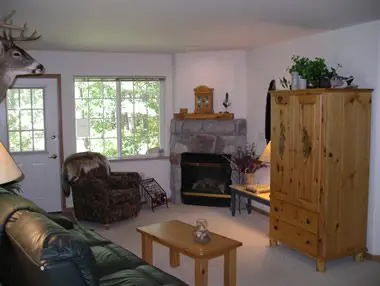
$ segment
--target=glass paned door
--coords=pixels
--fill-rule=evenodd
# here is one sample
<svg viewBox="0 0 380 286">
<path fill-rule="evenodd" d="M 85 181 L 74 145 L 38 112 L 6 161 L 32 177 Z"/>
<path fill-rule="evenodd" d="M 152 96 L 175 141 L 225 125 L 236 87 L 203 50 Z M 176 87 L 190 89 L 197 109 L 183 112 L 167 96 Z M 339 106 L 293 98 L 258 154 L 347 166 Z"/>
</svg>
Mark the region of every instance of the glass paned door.
<svg viewBox="0 0 380 286">
<path fill-rule="evenodd" d="M 8 90 L 7 97 L 0 105 L 0 139 L 9 150 L 23 174 L 23 178 L 18 182 L 22 190 L 21 195 L 31 200 L 47 211 L 62 211 L 62 197 L 60 175 L 60 145 L 58 101 L 58 83 L 56 78 L 17 78 L 13 88 Z"/>
</svg>

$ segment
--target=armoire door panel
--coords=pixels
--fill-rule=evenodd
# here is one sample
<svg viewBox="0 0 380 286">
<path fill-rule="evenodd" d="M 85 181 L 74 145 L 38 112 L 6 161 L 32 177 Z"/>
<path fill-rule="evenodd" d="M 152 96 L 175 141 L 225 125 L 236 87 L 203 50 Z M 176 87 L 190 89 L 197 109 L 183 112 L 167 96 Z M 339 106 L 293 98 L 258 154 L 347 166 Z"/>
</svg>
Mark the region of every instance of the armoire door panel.
<svg viewBox="0 0 380 286">
<path fill-rule="evenodd" d="M 328 195 L 327 199 L 325 216 L 329 219 L 326 224 L 327 253 L 333 257 L 345 253 L 351 249 L 355 249 L 354 245 L 366 245 L 366 238 L 369 176 L 369 157 L 370 139 L 371 103 L 371 96 L 366 94 L 357 94 L 353 93 L 349 95 L 338 95 L 333 98 L 325 98 L 326 104 L 324 115 L 327 120 L 325 126 L 325 153 L 323 157 L 325 189 Z M 335 131 L 339 129 L 339 137 Z M 352 231 L 353 225 L 356 231 Z"/>
<path fill-rule="evenodd" d="M 293 172 L 293 157 L 291 154 L 293 146 L 293 129 L 292 124 L 293 120 L 292 97 L 287 95 L 284 96 L 281 95 L 277 96 L 272 96 L 271 119 L 272 125 L 271 144 L 272 148 L 271 159 L 271 196 L 287 201 L 292 201 L 293 183 L 294 185 Z"/>
<path fill-rule="evenodd" d="M 318 210 L 320 182 L 319 179 L 320 147 L 321 121 L 321 100 L 319 96 L 300 96 L 295 97 L 294 106 L 294 125 L 295 123 L 294 138 L 295 157 L 294 166 L 294 176 L 296 183 L 294 190 L 294 202 L 310 210 Z"/>
</svg>

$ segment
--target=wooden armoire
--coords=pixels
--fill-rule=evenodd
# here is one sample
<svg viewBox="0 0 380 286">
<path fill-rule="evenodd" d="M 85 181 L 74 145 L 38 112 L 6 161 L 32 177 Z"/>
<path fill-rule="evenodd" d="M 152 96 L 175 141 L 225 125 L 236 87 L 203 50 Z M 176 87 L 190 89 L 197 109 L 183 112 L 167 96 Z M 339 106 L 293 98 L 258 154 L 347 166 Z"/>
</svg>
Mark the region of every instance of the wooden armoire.
<svg viewBox="0 0 380 286">
<path fill-rule="evenodd" d="M 271 185 L 269 245 L 276 246 L 280 242 L 316 260 L 317 271 L 325 271 L 326 261 L 351 255 L 358 261 L 363 260 L 366 247 L 370 146 L 371 102 L 372 90 L 366 89 L 308 89 L 304 90 L 276 91 L 271 93 Z"/>
</svg>

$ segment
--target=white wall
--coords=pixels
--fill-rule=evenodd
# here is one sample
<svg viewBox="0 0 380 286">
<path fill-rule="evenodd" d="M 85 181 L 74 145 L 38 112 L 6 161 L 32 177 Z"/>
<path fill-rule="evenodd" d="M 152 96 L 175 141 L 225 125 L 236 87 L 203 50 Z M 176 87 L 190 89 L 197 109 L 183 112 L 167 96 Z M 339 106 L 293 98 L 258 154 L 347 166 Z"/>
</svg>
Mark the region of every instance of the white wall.
<svg viewBox="0 0 380 286">
<path fill-rule="evenodd" d="M 236 117 L 245 118 L 246 78 L 246 53 L 242 51 L 232 51 L 220 52 L 179 54 L 175 55 L 161 54 L 140 54 L 72 52 L 48 51 L 30 51 L 32 56 L 45 65 L 48 73 L 61 73 L 62 81 L 63 143 L 65 157 L 75 151 L 75 112 L 73 78 L 78 75 L 117 76 L 139 75 L 154 76 L 166 76 L 166 91 L 165 109 L 166 119 L 166 151 L 168 151 L 170 122 L 174 112 L 178 112 L 180 107 L 188 107 L 191 113 L 194 108 L 194 97 L 193 88 L 200 84 L 206 84 L 215 88 L 215 99 L 214 103 L 215 111 L 222 111 L 221 103 L 224 98 L 225 92 L 229 92 L 232 103 L 231 112 L 235 113 Z M 112 169 L 119 171 L 137 171 L 143 173 L 147 177 L 154 177 L 171 196 L 170 182 L 169 159 L 164 160 L 134 161 L 111 161 Z M 70 198 L 67 202 L 68 206 L 72 205 Z M 174 97 L 176 104 L 174 109 Z"/>
<path fill-rule="evenodd" d="M 371 254 L 380 254 L 380 195 L 379 191 L 380 183 L 380 140 L 380 98 L 380 21 L 364 24 L 281 43 L 252 50 L 248 55 L 248 87 L 249 95 L 247 99 L 247 109 L 253 112 L 247 112 L 248 128 L 248 137 L 250 141 L 258 141 L 265 127 L 265 102 L 268 85 L 271 79 L 276 79 L 277 88 L 281 88 L 278 79 L 285 75 L 289 78 L 286 69 L 291 63 L 291 58 L 293 54 L 310 57 L 320 56 L 325 58 L 329 64 L 335 65 L 339 63 L 344 67 L 338 72 L 343 75 L 352 75 L 356 78 L 355 82 L 364 88 L 375 88 L 373 99 L 373 118 L 371 142 L 370 193 L 368 236 L 367 246 Z"/>
<path fill-rule="evenodd" d="M 371 144 L 370 187 L 368 221 L 368 244 L 369 252 L 378 255 L 380 254 L 380 194 L 379 190 L 380 186 L 380 178 L 379 174 L 380 170 L 380 102 L 380 95 L 380 22 L 378 22 L 377 35 L 375 32 L 373 37 L 378 39 L 377 46 L 377 73 L 376 77 L 377 79 L 375 89 L 375 95 L 372 100 L 372 124 L 371 132 L 372 137 Z M 376 62 L 376 57 L 374 57 L 372 61 Z"/>
<path fill-rule="evenodd" d="M 246 118 L 246 99 L 247 91 L 246 76 L 247 54 L 245 51 L 216 51 L 214 52 L 199 52 L 179 53 L 175 55 L 174 110 L 177 114 L 180 108 L 187 108 L 190 113 L 194 111 L 194 88 L 199 85 L 205 85 L 214 88 L 214 112 L 224 111 L 223 102 L 226 92 L 229 92 L 229 98 L 232 103 L 229 110 L 235 114 L 235 118 Z"/>
<path fill-rule="evenodd" d="M 61 74 L 62 80 L 63 144 L 65 157 L 70 154 L 75 152 L 75 110 L 73 77 L 79 75 L 118 76 L 140 75 L 145 76 L 166 76 L 166 84 L 165 89 L 166 93 L 165 108 L 167 130 L 165 130 L 165 149 L 168 150 L 169 142 L 169 123 L 173 113 L 172 74 L 172 60 L 170 55 L 166 54 L 144 54 L 100 53 L 77 52 L 43 51 L 31 51 L 30 54 L 43 64 L 46 68 L 48 73 L 57 73 Z M 123 171 L 136 171 L 143 172 L 146 176 L 155 178 L 170 195 L 169 160 L 163 160 L 134 161 L 121 161 L 111 162 L 112 170 Z M 68 206 L 72 202 L 68 199 Z"/>
</svg>

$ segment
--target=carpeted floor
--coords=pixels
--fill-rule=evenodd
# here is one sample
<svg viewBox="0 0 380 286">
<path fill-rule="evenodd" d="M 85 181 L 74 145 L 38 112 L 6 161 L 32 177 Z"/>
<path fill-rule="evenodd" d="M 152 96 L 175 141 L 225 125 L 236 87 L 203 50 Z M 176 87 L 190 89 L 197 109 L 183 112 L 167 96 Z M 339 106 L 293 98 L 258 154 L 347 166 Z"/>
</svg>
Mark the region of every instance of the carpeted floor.
<svg viewBox="0 0 380 286">
<path fill-rule="evenodd" d="M 249 216 L 244 209 L 233 218 L 227 208 L 221 208 L 181 205 L 170 205 L 168 209 L 163 207 L 156 209 L 154 213 L 145 207 L 136 219 L 124 221 L 113 225 L 108 231 L 99 226 L 87 223 L 82 223 L 92 228 L 111 240 L 141 256 L 140 234 L 134 229 L 139 226 L 173 219 L 177 219 L 194 224 L 197 218 L 207 218 L 210 230 L 243 242 L 243 246 L 238 249 L 237 256 L 237 286 L 347 286 L 351 285 L 370 286 L 380 286 L 380 263 L 366 260 L 361 263 L 357 263 L 350 257 L 327 263 L 327 271 L 323 273 L 315 272 L 315 262 L 293 250 L 281 245 L 276 248 L 269 248 L 267 235 L 269 218 L 254 211 Z M 154 265 L 194 286 L 194 261 L 186 256 L 181 255 L 181 266 L 173 270 L 169 265 L 169 253 L 167 248 L 158 244 L 154 243 Z M 209 286 L 223 286 L 223 257 L 209 261 Z"/>
</svg>

